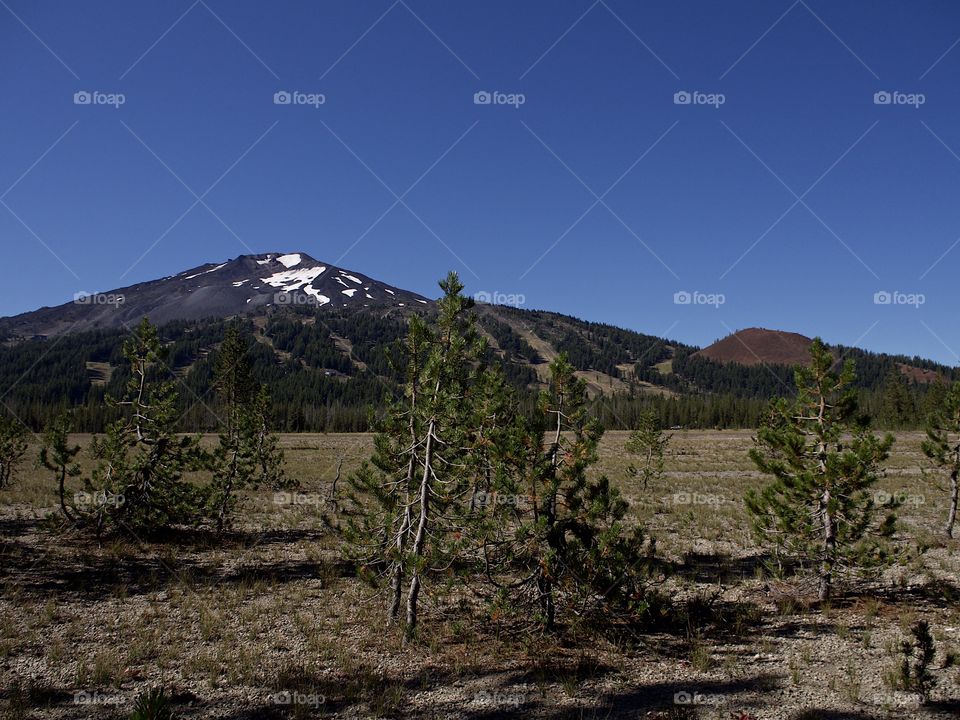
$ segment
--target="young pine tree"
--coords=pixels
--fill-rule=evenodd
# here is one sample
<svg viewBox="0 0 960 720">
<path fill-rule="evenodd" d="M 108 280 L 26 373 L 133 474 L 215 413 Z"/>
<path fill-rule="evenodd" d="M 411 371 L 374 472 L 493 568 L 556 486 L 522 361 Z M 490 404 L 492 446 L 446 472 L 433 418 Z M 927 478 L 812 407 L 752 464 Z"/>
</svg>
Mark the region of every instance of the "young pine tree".
<svg viewBox="0 0 960 720">
<path fill-rule="evenodd" d="M 218 533 L 222 533 L 237 503 L 237 493 L 246 488 L 264 485 L 276 488 L 287 485 L 283 478 L 283 455 L 277 438 L 268 430 L 269 408 L 270 402 L 266 387 L 257 383 L 254 377 L 247 344 L 237 324 L 231 324 L 219 349 L 214 365 L 214 385 L 222 404 L 222 414 L 218 445 L 211 457 L 213 476 L 209 490 L 208 511 L 215 520 Z"/>
<path fill-rule="evenodd" d="M 816 566 L 819 598 L 830 598 L 837 570 L 886 561 L 881 544 L 872 542 L 874 537 L 888 537 L 893 534 L 895 519 L 891 512 L 878 524 L 874 523 L 875 508 L 871 491 L 895 438 L 889 434 L 881 440 L 869 431 L 865 418 L 859 417 L 853 387 L 855 376 L 853 362 L 849 359 L 838 374 L 834 369 L 835 359 L 818 337 L 810 346 L 811 366 L 796 369 L 797 398 L 776 400 L 756 436 L 757 447 L 750 451 L 751 459 L 762 472 L 774 478 L 761 492 L 750 491 L 744 499 L 756 533 L 762 543 L 773 547 L 778 558 L 785 556 L 802 564 L 809 560 Z"/>
<path fill-rule="evenodd" d="M 372 459 L 350 478 L 344 530 L 350 555 L 362 564 L 364 576 L 374 584 L 388 583 L 388 622 L 397 621 L 406 592 L 405 634 L 408 639 L 415 632 L 419 618 L 419 598 L 425 575 L 434 570 L 450 567 L 465 546 L 464 528 L 469 510 L 470 473 L 468 457 L 471 441 L 471 388 L 474 384 L 483 346 L 467 313 L 473 302 L 461 295 L 463 286 L 454 272 L 439 284 L 445 294 L 438 304 L 439 314 L 435 327 L 429 327 L 421 318 L 412 315 L 404 345 L 405 379 L 403 398 L 389 404 L 385 418 L 379 425 Z"/>
<path fill-rule="evenodd" d="M 533 421 L 515 418 L 512 435 L 501 441 L 501 463 L 496 476 L 496 497 L 504 499 L 489 506 L 497 519 L 484 543 L 485 574 L 500 591 L 502 600 L 520 611 L 530 605 L 539 625 L 548 631 L 555 628 L 558 612 L 568 611 L 571 616 L 592 617 L 596 611 L 626 611 L 634 617 L 646 610 L 645 577 L 652 544 L 645 549 L 644 530 L 626 520 L 627 504 L 604 476 L 590 480 L 588 470 L 598 461 L 597 449 L 603 430 L 597 418 L 589 418 L 585 382 L 577 377 L 563 354 L 551 363 L 549 389 L 542 393 Z"/>
<path fill-rule="evenodd" d="M 81 472 L 79 465 L 75 460 L 80 451 L 80 445 L 70 445 L 68 437 L 70 429 L 70 417 L 64 413 L 55 418 L 45 431 L 43 437 L 43 444 L 40 451 L 39 461 L 42 466 L 53 473 L 58 487 L 58 496 L 61 510 L 66 520 L 72 523 L 76 520 L 74 512 L 68 508 L 65 495 L 65 488 L 66 478 L 79 476 Z"/>
<path fill-rule="evenodd" d="M 123 400 L 110 400 L 111 404 L 122 409 L 126 416 L 109 426 L 104 437 L 95 439 L 91 449 L 99 464 L 84 482 L 92 500 L 88 513 L 99 537 L 105 527 L 136 535 L 162 530 L 174 523 L 196 521 L 203 503 L 200 490 L 184 479 L 184 472 L 200 468 L 199 438 L 177 437 L 174 426 L 177 420 L 176 394 L 173 382 L 163 380 L 162 347 L 155 327 L 144 318 L 122 348 L 131 373 Z"/>
<path fill-rule="evenodd" d="M 632 431 L 625 447 L 627 453 L 639 458 L 639 465 L 629 464 L 628 469 L 629 475 L 642 480 L 645 491 L 650 481 L 657 481 L 662 477 L 664 470 L 664 452 L 672 436 L 664 434 L 660 425 L 657 413 L 651 409 L 640 411 L 637 428 Z"/>
<path fill-rule="evenodd" d="M 14 418 L 0 415 L 0 490 L 10 485 L 14 477 L 17 468 L 26 452 L 27 447 L 24 426 Z"/>
<path fill-rule="evenodd" d="M 950 483 L 950 502 L 945 531 L 948 537 L 953 537 L 953 531 L 957 514 L 958 498 L 960 491 L 960 381 L 948 388 L 940 404 L 931 414 L 927 423 L 927 437 L 922 444 L 923 453 L 939 467 L 944 469 L 949 473 Z"/>
</svg>

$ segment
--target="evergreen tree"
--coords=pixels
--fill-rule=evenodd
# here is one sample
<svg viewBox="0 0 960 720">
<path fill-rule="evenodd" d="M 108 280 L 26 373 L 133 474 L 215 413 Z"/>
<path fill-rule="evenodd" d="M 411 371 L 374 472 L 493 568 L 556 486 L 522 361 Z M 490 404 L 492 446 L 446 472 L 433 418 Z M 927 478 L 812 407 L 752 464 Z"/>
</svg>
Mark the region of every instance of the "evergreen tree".
<svg viewBox="0 0 960 720">
<path fill-rule="evenodd" d="M 66 478 L 79 476 L 81 472 L 80 465 L 74 461 L 80 450 L 80 445 L 70 445 L 68 437 L 70 429 L 70 417 L 65 413 L 57 417 L 45 430 L 39 460 L 42 466 L 53 473 L 57 483 L 59 503 L 64 517 L 70 522 L 75 522 L 75 515 L 68 507 L 65 496 L 65 484 Z"/>
<path fill-rule="evenodd" d="M 661 428 L 658 416 L 653 410 L 645 410 L 640 413 L 637 426 L 631 433 L 625 447 L 627 452 L 639 458 L 640 465 L 636 466 L 631 463 L 628 467 L 628 471 L 633 477 L 642 479 L 645 491 L 650 481 L 657 481 L 662 477 L 664 469 L 664 451 L 672 436 L 664 434 Z"/>
<path fill-rule="evenodd" d="M 891 512 L 878 526 L 874 527 L 875 506 L 870 492 L 895 439 L 889 434 L 881 440 L 868 430 L 866 418 L 859 417 L 852 385 L 856 377 L 852 360 L 846 362 L 839 373 L 834 370 L 835 360 L 819 337 L 810 345 L 811 365 L 795 370 L 797 394 L 794 400 L 778 399 L 756 435 L 757 447 L 750 451 L 750 457 L 762 472 L 774 478 L 761 492 L 749 491 L 745 500 L 759 540 L 773 547 L 778 558 L 786 556 L 803 564 L 809 560 L 816 565 L 819 598 L 828 599 L 832 592 L 835 573 L 844 567 L 884 562 L 885 558 L 881 544 L 870 541 L 872 533 L 885 538 L 893 534 L 895 518 Z"/>
<path fill-rule="evenodd" d="M 598 460 L 597 449 L 603 430 L 598 420 L 589 417 L 585 382 L 574 374 L 574 369 L 563 355 L 552 361 L 549 388 L 542 394 L 534 419 L 515 418 L 512 432 L 503 442 L 501 464 L 496 475 L 495 496 L 491 506 L 496 518 L 484 543 L 485 574 L 499 590 L 504 601 L 522 609 L 530 603 L 540 626 L 550 631 L 556 625 L 558 608 L 585 617 L 612 607 L 640 614 L 645 608 L 644 582 L 647 557 L 643 529 L 626 521 L 627 504 L 604 476 L 591 480 L 587 472 Z"/>
<path fill-rule="evenodd" d="M 914 399 L 911 395 L 908 383 L 902 372 L 895 365 L 886 376 L 883 387 L 883 407 L 882 416 L 886 428 L 897 429 L 908 426 L 916 415 Z"/>
<path fill-rule="evenodd" d="M 473 302 L 461 295 L 463 286 L 454 272 L 439 284 L 445 294 L 438 304 L 439 315 L 434 329 L 417 316 L 411 316 L 404 346 L 404 393 L 402 399 L 391 403 L 376 435 L 374 456 L 351 478 L 345 529 L 350 554 L 362 563 L 364 576 L 372 582 L 389 581 L 388 621 L 395 621 L 399 615 L 404 588 L 406 584 L 406 638 L 417 630 L 419 598 L 425 575 L 432 570 L 450 566 L 464 549 L 471 483 L 469 453 L 473 437 L 470 425 L 474 415 L 471 390 L 481 369 L 476 364 L 484 351 L 468 311 Z"/>
<path fill-rule="evenodd" d="M 104 438 L 95 438 L 91 448 L 99 463 L 85 483 L 90 500 L 86 515 L 95 527 L 99 538 L 105 527 L 132 534 L 156 532 L 178 522 L 195 522 L 204 502 L 198 489 L 184 479 L 184 473 L 200 467 L 199 437 L 178 438 L 175 432 L 177 397 L 173 382 L 163 380 L 162 348 L 155 328 L 145 317 L 123 346 L 130 373 L 123 399 L 109 402 L 125 411 L 125 417 L 109 426 Z"/>
<path fill-rule="evenodd" d="M 24 427 L 18 420 L 0 414 L 0 490 L 10 485 L 15 475 L 16 470 L 26 452 L 27 446 Z"/>
<path fill-rule="evenodd" d="M 960 430 L 960 381 L 951 385 L 943 397 L 941 405 L 930 414 L 927 426 L 927 437 L 922 444 L 923 453 L 939 467 L 944 469 L 949 473 L 950 483 L 950 503 L 945 531 L 948 537 L 953 537 L 953 530 L 957 514 L 958 498 L 960 491 Z"/>
<path fill-rule="evenodd" d="M 222 403 L 223 413 L 217 447 L 211 459 L 212 481 L 209 488 L 208 509 L 215 519 L 218 533 L 222 532 L 237 502 L 237 493 L 246 488 L 264 485 L 276 488 L 287 485 L 283 478 L 283 455 L 277 438 L 268 431 L 269 395 L 265 386 L 257 384 L 253 374 L 248 345 L 241 333 L 240 327 L 235 323 L 229 326 L 214 363 L 214 386 Z"/>
</svg>

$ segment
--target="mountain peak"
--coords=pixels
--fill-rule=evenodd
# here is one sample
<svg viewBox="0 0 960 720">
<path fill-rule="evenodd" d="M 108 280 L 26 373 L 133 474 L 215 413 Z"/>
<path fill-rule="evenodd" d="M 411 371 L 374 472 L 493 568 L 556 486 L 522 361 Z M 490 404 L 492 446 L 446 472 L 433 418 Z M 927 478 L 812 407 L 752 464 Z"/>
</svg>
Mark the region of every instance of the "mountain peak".
<svg viewBox="0 0 960 720">
<path fill-rule="evenodd" d="M 304 251 L 242 255 L 222 262 L 212 262 L 160 279 L 100 293 L 76 293 L 73 302 L 0 320 L 0 330 L 4 334 L 22 337 L 45 336 L 97 328 L 112 328 L 133 325 L 146 315 L 155 323 L 262 314 L 275 307 L 288 306 L 314 308 L 318 313 L 333 308 L 361 309 L 366 308 L 387 309 L 429 304 L 429 300 L 415 293 L 394 287 L 355 271 L 346 270 L 315 259 Z"/>
</svg>

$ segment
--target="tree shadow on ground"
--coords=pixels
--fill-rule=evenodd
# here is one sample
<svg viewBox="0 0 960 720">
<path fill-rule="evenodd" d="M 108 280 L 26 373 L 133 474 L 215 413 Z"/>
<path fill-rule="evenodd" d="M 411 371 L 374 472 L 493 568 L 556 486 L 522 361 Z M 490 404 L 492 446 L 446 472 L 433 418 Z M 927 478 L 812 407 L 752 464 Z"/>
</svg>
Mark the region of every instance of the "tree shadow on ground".
<svg viewBox="0 0 960 720">
<path fill-rule="evenodd" d="M 568 708 L 558 708 L 535 699 L 512 706 L 461 707 L 462 717 L 472 720 L 490 720 L 513 717 L 533 717 L 548 720 L 587 720 L 594 718 L 696 718 L 700 709 L 715 713 L 721 708 L 728 710 L 725 716 L 740 709 L 734 695 L 742 693 L 763 693 L 778 688 L 781 678 L 770 675 L 760 675 L 749 678 L 720 681 L 674 681 L 646 684 L 619 692 L 605 694 L 593 701 L 580 703 Z M 499 695 L 491 690 L 490 697 L 496 700 Z"/>
</svg>

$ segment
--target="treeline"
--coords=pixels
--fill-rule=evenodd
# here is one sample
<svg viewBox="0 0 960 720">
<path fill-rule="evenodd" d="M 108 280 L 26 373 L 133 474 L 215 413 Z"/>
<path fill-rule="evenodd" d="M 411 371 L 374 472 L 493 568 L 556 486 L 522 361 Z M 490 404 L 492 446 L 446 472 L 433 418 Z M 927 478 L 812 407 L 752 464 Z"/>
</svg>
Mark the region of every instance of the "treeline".
<svg viewBox="0 0 960 720">
<path fill-rule="evenodd" d="M 696 348 L 598 323 L 589 323 L 553 313 L 497 307 L 496 315 L 484 307 L 477 310 L 479 328 L 492 339 L 483 361 L 500 363 L 506 381 L 517 393 L 521 407 L 531 413 L 541 384 L 534 365 L 545 361 L 519 330 L 528 327 L 565 354 L 575 370 L 601 372 L 628 382 L 628 392 L 608 391 L 588 403 L 607 430 L 631 428 L 642 412 L 651 410 L 665 427 L 704 428 L 752 428 L 758 425 L 771 398 L 790 395 L 794 386 L 793 367 L 724 364 L 696 355 Z M 242 331 L 252 339 L 249 354 L 254 377 L 271 388 L 273 430 L 285 432 L 349 432 L 370 430 L 372 411 L 381 411 L 387 399 L 395 396 L 404 379 L 397 367 L 398 344 L 407 332 L 408 315 L 332 310 L 320 316 L 313 309 L 293 307 L 275 311 L 266 317 L 241 321 Z M 101 330 L 0 346 L 0 382 L 6 408 L 37 433 L 64 409 L 71 408 L 76 431 L 102 433 L 113 418 L 104 398 L 117 395 L 130 377 L 122 352 L 125 330 Z M 956 370 L 920 358 L 884 355 L 835 346 L 832 353 L 854 360 L 858 373 L 855 385 L 859 401 L 878 426 L 893 429 L 919 429 L 943 393 L 943 385 L 960 378 Z M 211 431 L 220 411 L 213 388 L 213 357 L 224 338 L 227 322 L 214 320 L 170 323 L 157 329 L 164 348 L 167 373 L 180 384 L 178 407 L 181 431 Z M 944 382 L 918 382 L 899 371 L 902 364 L 918 369 Z M 435 311 L 423 311 L 428 321 Z"/>
</svg>

